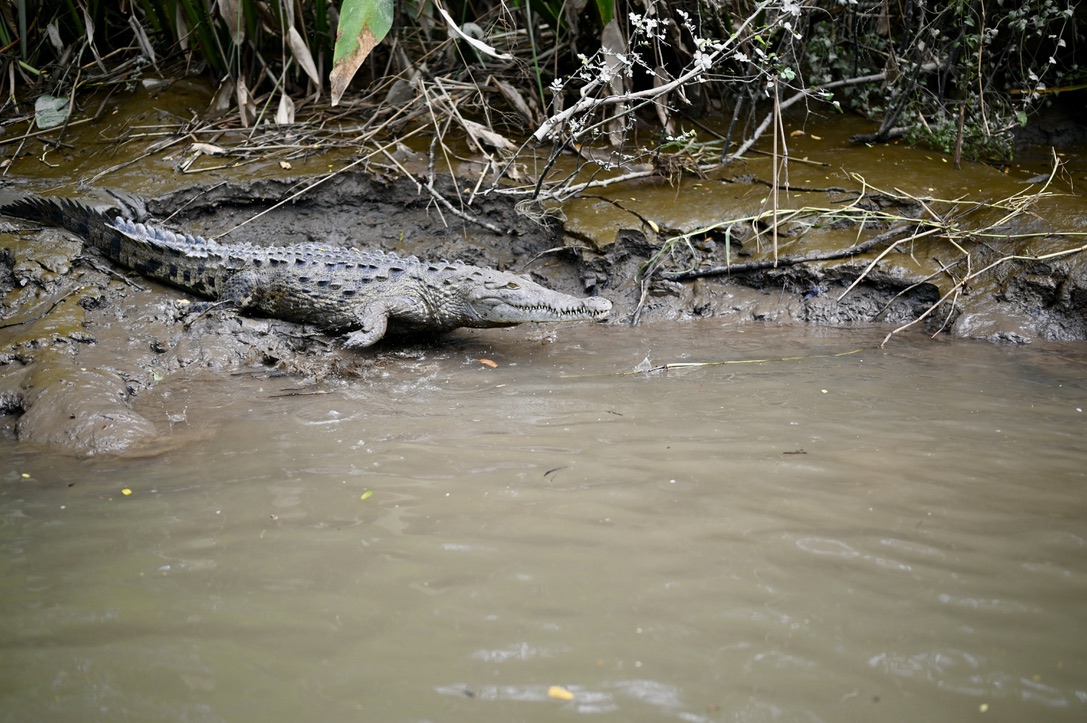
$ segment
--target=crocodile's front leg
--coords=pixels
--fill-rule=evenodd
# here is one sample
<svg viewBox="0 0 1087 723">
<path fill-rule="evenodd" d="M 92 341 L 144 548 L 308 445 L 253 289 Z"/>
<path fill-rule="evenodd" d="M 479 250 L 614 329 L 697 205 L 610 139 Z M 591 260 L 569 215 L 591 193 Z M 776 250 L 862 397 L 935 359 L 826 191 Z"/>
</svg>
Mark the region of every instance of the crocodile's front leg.
<svg viewBox="0 0 1087 723">
<path fill-rule="evenodd" d="M 387 329 L 388 316 L 383 313 L 371 313 L 360 328 L 347 334 L 343 342 L 345 348 L 358 349 L 371 346 L 383 337 Z"/>
<path fill-rule="evenodd" d="M 387 330 L 389 319 L 399 316 L 411 318 L 417 316 L 422 303 L 404 296 L 393 296 L 371 302 L 360 308 L 357 313 L 359 327 L 345 336 L 344 343 L 345 348 L 358 349 L 368 347 L 383 338 Z"/>
</svg>

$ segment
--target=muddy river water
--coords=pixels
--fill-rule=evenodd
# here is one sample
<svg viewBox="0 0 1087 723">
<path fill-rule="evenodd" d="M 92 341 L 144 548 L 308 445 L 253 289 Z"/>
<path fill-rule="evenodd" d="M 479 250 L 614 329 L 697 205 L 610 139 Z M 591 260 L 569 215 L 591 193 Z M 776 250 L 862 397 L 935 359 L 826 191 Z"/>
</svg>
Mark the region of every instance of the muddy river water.
<svg viewBox="0 0 1087 723">
<path fill-rule="evenodd" d="M 0 721 L 138 721 L 661 721 L 1079 721 L 1087 717 L 1087 376 L 1084 344 L 1021 348 L 903 336 L 878 349 L 885 330 L 787 329 L 705 323 L 459 332 L 446 342 L 388 355 L 369 377 L 311 385 L 261 372 L 205 373 L 168 379 L 136 408 L 170 424 L 170 451 L 146 458 L 68 458 L 0 441 Z M 648 362 L 745 362 L 627 374 Z"/>
</svg>

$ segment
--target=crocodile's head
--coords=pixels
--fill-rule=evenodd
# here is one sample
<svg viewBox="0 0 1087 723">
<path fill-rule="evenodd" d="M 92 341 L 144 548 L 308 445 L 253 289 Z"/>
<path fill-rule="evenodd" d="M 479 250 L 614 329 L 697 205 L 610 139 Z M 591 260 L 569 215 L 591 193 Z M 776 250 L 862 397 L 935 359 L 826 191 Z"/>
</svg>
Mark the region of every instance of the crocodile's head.
<svg viewBox="0 0 1087 723">
<path fill-rule="evenodd" d="M 601 297 L 579 298 L 551 290 L 522 277 L 493 270 L 476 268 L 471 273 L 447 286 L 442 291 L 455 287 L 457 300 L 448 305 L 464 316 L 459 325 L 483 328 L 509 326 L 527 322 L 545 322 L 599 320 L 607 316 L 612 306 L 610 301 Z"/>
</svg>

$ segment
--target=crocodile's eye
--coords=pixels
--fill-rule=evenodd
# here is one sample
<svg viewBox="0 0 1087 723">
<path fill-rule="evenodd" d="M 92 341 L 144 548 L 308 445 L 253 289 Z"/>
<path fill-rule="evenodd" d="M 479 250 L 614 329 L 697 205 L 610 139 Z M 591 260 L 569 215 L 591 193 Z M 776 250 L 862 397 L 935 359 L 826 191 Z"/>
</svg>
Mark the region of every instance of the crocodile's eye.
<svg viewBox="0 0 1087 723">
<path fill-rule="evenodd" d="M 505 288 L 512 290 L 520 288 L 520 285 L 513 281 L 511 281 L 507 283 Z"/>
</svg>

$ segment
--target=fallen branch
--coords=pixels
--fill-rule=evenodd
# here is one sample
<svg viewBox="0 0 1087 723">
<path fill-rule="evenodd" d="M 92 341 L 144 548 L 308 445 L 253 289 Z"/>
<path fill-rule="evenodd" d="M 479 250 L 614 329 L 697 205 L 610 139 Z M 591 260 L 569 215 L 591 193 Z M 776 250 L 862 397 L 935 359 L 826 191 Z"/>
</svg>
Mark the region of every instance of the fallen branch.
<svg viewBox="0 0 1087 723">
<path fill-rule="evenodd" d="M 860 244 L 841 250 L 796 256 L 786 256 L 778 258 L 736 263 L 671 273 L 661 273 L 660 277 L 669 281 L 683 281 L 699 278 L 749 272 L 810 262 L 846 258 L 866 253 L 873 248 L 907 232 L 910 228 L 904 226 L 891 229 Z M 922 234 L 916 234 L 910 238 L 916 238 L 934 232 L 930 231 Z"/>
</svg>

